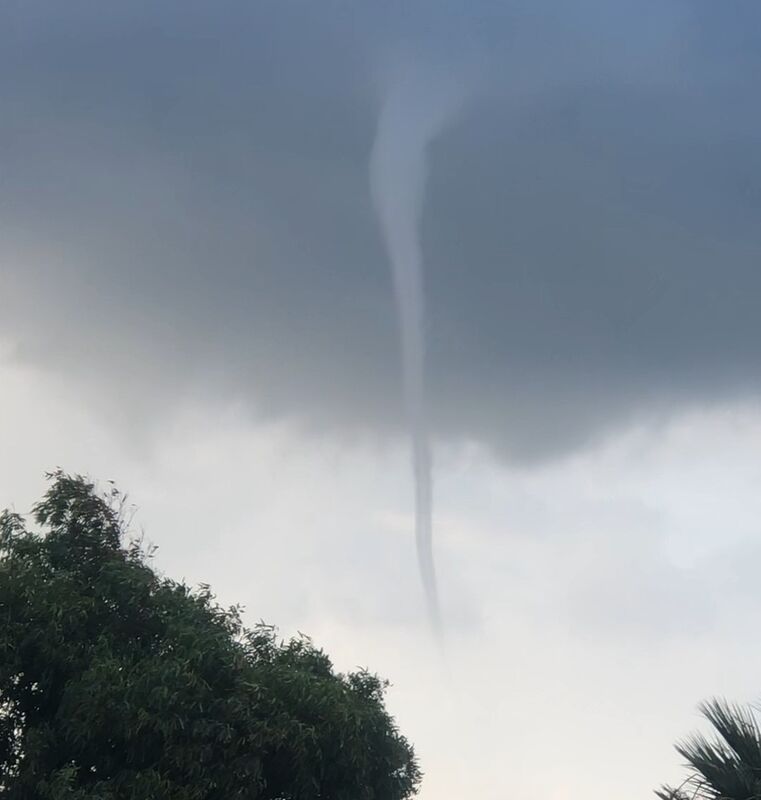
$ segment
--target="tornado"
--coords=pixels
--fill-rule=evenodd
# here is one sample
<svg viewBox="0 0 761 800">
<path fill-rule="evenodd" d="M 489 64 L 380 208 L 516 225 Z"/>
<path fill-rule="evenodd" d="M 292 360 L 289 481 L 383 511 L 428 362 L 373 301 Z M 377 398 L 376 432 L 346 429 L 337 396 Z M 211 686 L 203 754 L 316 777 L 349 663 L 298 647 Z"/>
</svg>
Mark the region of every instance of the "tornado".
<svg viewBox="0 0 761 800">
<path fill-rule="evenodd" d="M 441 617 L 432 542 L 432 459 L 425 391 L 425 299 L 420 225 L 427 174 L 429 145 L 453 117 L 459 107 L 459 91 L 442 76 L 418 69 L 410 69 L 397 74 L 387 87 L 381 108 L 369 165 L 371 193 L 391 269 L 399 330 L 405 404 L 410 441 L 415 507 L 415 531 L 418 565 L 431 626 L 438 636 L 441 632 Z"/>
</svg>

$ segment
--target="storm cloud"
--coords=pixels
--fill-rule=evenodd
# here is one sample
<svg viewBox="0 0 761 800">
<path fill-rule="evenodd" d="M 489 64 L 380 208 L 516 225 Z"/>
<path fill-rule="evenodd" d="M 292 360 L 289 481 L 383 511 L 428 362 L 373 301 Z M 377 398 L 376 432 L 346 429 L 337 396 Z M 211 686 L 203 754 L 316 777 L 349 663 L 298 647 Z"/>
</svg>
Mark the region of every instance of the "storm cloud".
<svg viewBox="0 0 761 800">
<path fill-rule="evenodd" d="M 755 397 L 761 387 L 761 270 L 761 107 L 758 100 L 761 9 L 754 3 L 665 2 L 501 3 L 388 4 L 208 3 L 51 3 L 25 1 L 0 9 L 0 335 L 14 342 L 17 360 L 62 371 L 90 389 L 103 408 L 138 429 L 188 393 L 241 397 L 258 416 L 293 419 L 314 430 L 342 435 L 388 435 L 403 430 L 402 393 L 391 284 L 370 198 L 367 166 L 381 103 L 378 69 L 401 51 L 474 65 L 478 77 L 465 111 L 432 146 L 430 180 L 422 228 L 429 318 L 428 342 L 431 424 L 439 439 L 478 441 L 504 458 L 535 459 L 563 453 L 636 418 L 718 400 Z"/>
</svg>

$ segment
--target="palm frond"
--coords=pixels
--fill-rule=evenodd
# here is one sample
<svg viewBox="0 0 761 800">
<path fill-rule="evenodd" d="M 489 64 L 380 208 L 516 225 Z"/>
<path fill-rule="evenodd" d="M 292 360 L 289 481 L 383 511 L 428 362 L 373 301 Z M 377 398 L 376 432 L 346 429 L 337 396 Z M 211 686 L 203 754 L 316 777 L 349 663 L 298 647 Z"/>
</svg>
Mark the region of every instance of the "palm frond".
<svg viewBox="0 0 761 800">
<path fill-rule="evenodd" d="M 731 704 L 724 700 L 715 699 L 701 705 L 700 710 L 734 754 L 737 759 L 757 776 L 761 775 L 761 732 L 756 718 L 751 708 L 744 708 L 736 704 Z"/>
<path fill-rule="evenodd" d="M 718 698 L 700 705 L 700 711 L 710 723 L 716 734 L 716 738 L 710 741 L 703 734 L 696 734 L 675 746 L 693 771 L 684 783 L 676 789 L 664 786 L 655 792 L 659 800 L 761 800 L 761 731 L 757 720 L 751 709 L 732 704 Z"/>
</svg>

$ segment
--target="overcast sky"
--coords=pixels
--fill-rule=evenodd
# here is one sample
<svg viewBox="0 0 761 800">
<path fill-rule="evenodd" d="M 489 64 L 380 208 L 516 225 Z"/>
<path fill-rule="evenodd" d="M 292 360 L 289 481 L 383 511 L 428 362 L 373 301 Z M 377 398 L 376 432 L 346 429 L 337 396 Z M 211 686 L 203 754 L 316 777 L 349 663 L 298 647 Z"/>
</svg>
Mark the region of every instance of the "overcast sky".
<svg viewBox="0 0 761 800">
<path fill-rule="evenodd" d="M 761 647 L 747 631 L 757 628 L 761 458 L 761 224 L 761 6 L 754 0 L 616 0 L 467 2 L 47 2 L 7 0 L 0 9 L 0 504 L 28 508 L 54 465 L 118 481 L 139 506 L 137 521 L 159 548 L 161 569 L 215 586 L 225 602 L 244 602 L 250 616 L 314 635 L 345 669 L 364 663 L 392 679 L 391 707 L 422 756 L 425 800 L 520 797 L 530 800 L 631 800 L 681 773 L 671 743 L 696 725 L 696 703 L 711 694 L 758 699 Z M 412 503 L 391 277 L 371 199 L 368 164 L 388 75 L 427 69 L 467 88 L 461 111 L 432 143 L 421 231 L 427 296 L 428 386 L 435 459 L 435 541 L 446 633 L 443 664 L 427 630 L 415 559 Z"/>
</svg>

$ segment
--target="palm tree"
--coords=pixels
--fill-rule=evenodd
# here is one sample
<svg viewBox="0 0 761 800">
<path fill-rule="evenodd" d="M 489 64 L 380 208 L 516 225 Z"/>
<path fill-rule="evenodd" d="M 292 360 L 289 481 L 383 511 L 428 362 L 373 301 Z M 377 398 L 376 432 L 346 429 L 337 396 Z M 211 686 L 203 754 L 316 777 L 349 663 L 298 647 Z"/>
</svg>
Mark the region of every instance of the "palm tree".
<svg viewBox="0 0 761 800">
<path fill-rule="evenodd" d="M 665 786 L 655 792 L 661 800 L 761 800 L 761 732 L 756 714 L 752 708 L 735 705 L 722 700 L 713 700 L 700 706 L 701 713 L 711 724 L 717 736 L 711 741 L 699 733 L 676 745 L 676 749 L 686 760 L 692 772 L 682 785 L 675 789 Z"/>
</svg>

